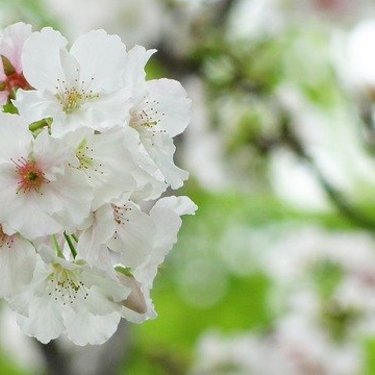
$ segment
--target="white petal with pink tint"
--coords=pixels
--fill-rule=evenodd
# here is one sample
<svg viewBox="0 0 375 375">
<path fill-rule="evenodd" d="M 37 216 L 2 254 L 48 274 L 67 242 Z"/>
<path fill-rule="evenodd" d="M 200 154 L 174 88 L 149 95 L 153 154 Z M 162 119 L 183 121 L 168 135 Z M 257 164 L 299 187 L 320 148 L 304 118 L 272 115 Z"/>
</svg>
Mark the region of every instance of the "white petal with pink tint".
<svg viewBox="0 0 375 375">
<path fill-rule="evenodd" d="M 17 73 L 22 73 L 23 69 L 22 58 L 23 47 L 26 40 L 31 36 L 32 32 L 32 26 L 21 22 L 20 22 L 7 27 L 4 30 L 0 40 L 0 54 L 6 57 L 12 65 Z"/>
<path fill-rule="evenodd" d="M 72 227 L 81 225 L 89 215 L 92 201 L 92 191 L 87 185 L 84 174 L 80 173 L 73 168 L 78 162 L 73 151 L 69 149 L 59 140 L 50 137 L 45 130 L 34 140 L 26 125 L 21 123 L 11 124 L 13 117 L 2 115 L 0 119 L 0 134 L 1 138 L 0 157 L 0 220 L 29 239 L 33 239 L 58 232 L 64 227 L 67 229 Z M 18 142 L 13 142 L 16 135 Z"/>
<path fill-rule="evenodd" d="M 7 297 L 16 293 L 19 292 L 22 287 L 31 281 L 35 265 L 36 253 L 32 244 L 19 235 L 7 236 L 0 227 L 0 273 L 1 277 L 0 290 L 0 297 Z"/>
</svg>

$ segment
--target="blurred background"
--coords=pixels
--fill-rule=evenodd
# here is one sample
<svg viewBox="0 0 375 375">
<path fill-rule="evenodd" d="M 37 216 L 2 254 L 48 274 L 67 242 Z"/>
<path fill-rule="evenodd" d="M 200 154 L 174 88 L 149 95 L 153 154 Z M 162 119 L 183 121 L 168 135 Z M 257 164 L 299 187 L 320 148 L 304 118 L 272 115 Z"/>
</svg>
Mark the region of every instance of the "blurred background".
<svg viewBox="0 0 375 375">
<path fill-rule="evenodd" d="M 130 49 L 135 43 L 158 49 L 148 66 L 148 78 L 168 77 L 180 80 L 193 100 L 193 120 L 187 131 L 177 139 L 177 164 L 190 171 L 191 179 L 177 194 L 188 194 L 200 206 L 196 216 L 186 218 L 177 244 L 157 278 L 152 297 L 160 317 L 138 326 L 123 323 L 115 336 L 104 346 L 77 348 L 62 340 L 43 346 L 21 334 L 10 311 L 0 304 L 0 374 L 119 375 L 342 375 L 375 374 L 375 1 L 369 0 L 0 0 L 0 26 L 19 21 L 31 22 L 36 29 L 50 24 L 71 38 L 97 27 L 119 35 Z"/>
</svg>

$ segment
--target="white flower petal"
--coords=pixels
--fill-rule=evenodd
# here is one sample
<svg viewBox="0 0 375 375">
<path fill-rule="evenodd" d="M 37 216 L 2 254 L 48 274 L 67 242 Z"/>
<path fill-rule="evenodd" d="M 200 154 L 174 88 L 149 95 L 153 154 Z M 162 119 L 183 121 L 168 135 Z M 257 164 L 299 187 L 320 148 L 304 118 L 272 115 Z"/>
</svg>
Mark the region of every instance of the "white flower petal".
<svg viewBox="0 0 375 375">
<path fill-rule="evenodd" d="M 66 334 L 73 343 L 80 346 L 84 346 L 88 344 L 93 345 L 100 345 L 107 341 L 115 332 L 118 326 L 121 316 L 120 314 L 116 312 L 102 316 L 96 316 L 84 312 L 77 315 L 72 315 L 69 320 L 67 319 L 65 324 L 67 325 Z"/>
<path fill-rule="evenodd" d="M 82 224 L 84 224 L 90 213 L 92 198 L 92 190 L 87 185 L 84 175 L 78 171 L 68 167 L 65 171 L 64 176 L 53 183 L 50 183 L 48 187 L 48 194 L 52 194 L 61 202 L 63 202 L 62 210 L 55 213 L 55 217 L 68 232 L 74 232 L 77 228 L 81 229 Z M 47 210 L 47 204 L 43 207 Z"/>
<path fill-rule="evenodd" d="M 18 316 L 18 323 L 23 332 L 30 336 L 36 337 L 41 342 L 45 344 L 60 336 L 64 328 L 63 320 L 58 310 L 58 307 L 53 299 L 48 296 L 44 296 L 41 298 L 36 298 L 31 301 L 29 312 L 29 317 Z"/>
<path fill-rule="evenodd" d="M 65 118 L 62 113 L 58 102 L 55 97 L 50 93 L 43 90 L 39 91 L 31 90 L 27 91 L 21 89 L 17 90 L 16 99 L 12 101 L 18 110 L 21 116 L 29 123 L 35 122 L 43 119 L 51 117 L 55 121 L 60 121 Z"/>
<path fill-rule="evenodd" d="M 127 202 L 124 209 L 117 207 L 119 213 L 115 213 L 115 219 L 118 223 L 117 228 L 117 232 L 112 239 L 108 242 L 108 246 L 110 249 L 121 253 L 123 264 L 129 267 L 135 267 L 143 263 L 152 249 L 155 232 L 155 227 L 153 222 L 149 216 L 141 211 L 136 205 L 130 202 Z"/>
<path fill-rule="evenodd" d="M 46 178 L 50 180 L 55 180 L 57 175 L 61 175 L 65 173 L 66 164 L 73 165 L 77 165 L 78 162 L 72 149 L 68 149 L 64 143 L 57 139 L 50 137 L 47 130 L 45 130 L 40 133 L 35 140 L 33 150 L 33 155 L 38 162 L 38 164 L 44 172 Z"/>
<path fill-rule="evenodd" d="M 149 134 L 148 130 L 141 133 L 142 143 L 152 159 L 160 169 L 164 176 L 167 183 L 171 185 L 172 189 L 177 189 L 183 185 L 183 181 L 187 179 L 189 175 L 188 172 L 179 168 L 174 164 L 173 157 L 176 149 L 171 138 L 166 134 L 159 132 Z"/>
<path fill-rule="evenodd" d="M 0 293 L 1 297 L 12 295 L 20 290 L 22 286 L 31 281 L 35 266 L 35 250 L 31 243 L 25 240 L 16 234 L 13 238 L 3 242 L 0 246 L 0 276 L 1 274 Z"/>
<path fill-rule="evenodd" d="M 79 37 L 74 43 L 70 51 L 76 58 L 82 68 L 81 73 L 81 80 L 87 82 L 91 82 L 90 88 L 95 92 L 112 91 L 119 87 L 121 76 L 125 68 L 126 58 L 126 48 L 119 37 L 114 35 L 109 35 L 103 30 L 93 30 Z"/>
<path fill-rule="evenodd" d="M 157 201 L 152 209 L 153 210 L 160 208 L 164 208 L 174 212 L 179 216 L 186 215 L 194 215 L 198 207 L 189 197 L 185 196 L 178 196 L 180 197 L 172 196 L 162 198 Z"/>
<path fill-rule="evenodd" d="M 63 228 L 57 221 L 41 209 L 37 202 L 37 197 L 29 198 L 21 197 L 21 195 L 12 200 L 13 202 L 17 201 L 18 207 L 10 207 L 8 211 L 2 210 L 2 214 L 4 214 L 4 221 L 11 227 L 20 233 L 25 237 L 32 240 L 61 231 Z"/>
<path fill-rule="evenodd" d="M 159 116 L 160 122 L 157 123 L 158 128 L 166 130 L 169 135 L 173 137 L 183 132 L 190 122 L 191 120 L 191 99 L 188 98 L 185 90 L 178 81 L 169 79 L 160 79 L 156 80 L 151 80 L 146 82 L 146 86 L 148 91 L 148 99 L 151 103 L 156 101 L 156 107 L 159 114 L 165 114 L 160 117 Z"/>
<path fill-rule="evenodd" d="M 11 156 L 15 160 L 22 156 L 28 153 L 31 149 L 33 138 L 31 134 L 23 120 L 17 115 L 8 114 L 0 112 L 0 162 L 10 162 Z M 17 142 L 14 141 L 17 139 Z"/>
<path fill-rule="evenodd" d="M 60 58 L 60 50 L 66 47 L 67 41 L 59 32 L 49 27 L 45 27 L 39 32 L 35 32 L 25 41 L 22 57 L 23 70 L 26 80 L 35 88 L 48 90 L 52 92 L 56 92 L 57 79 L 63 79 L 64 75 L 62 70 Z"/>
<path fill-rule="evenodd" d="M 113 210 L 110 204 L 101 207 L 95 212 L 93 220 L 92 226 L 81 233 L 79 239 L 77 246 L 78 255 L 92 266 L 97 264 L 100 258 L 101 258 L 100 253 L 104 251 L 103 247 L 113 235 L 116 229 L 114 220 L 113 219 Z"/>
<path fill-rule="evenodd" d="M 156 51 L 155 49 L 147 50 L 143 46 L 136 45 L 128 52 L 126 62 L 126 68 L 124 78 L 124 82 L 126 87 L 130 86 L 134 90 L 138 91 L 140 86 L 143 86 L 145 79 L 145 66 L 150 58 Z"/>
</svg>

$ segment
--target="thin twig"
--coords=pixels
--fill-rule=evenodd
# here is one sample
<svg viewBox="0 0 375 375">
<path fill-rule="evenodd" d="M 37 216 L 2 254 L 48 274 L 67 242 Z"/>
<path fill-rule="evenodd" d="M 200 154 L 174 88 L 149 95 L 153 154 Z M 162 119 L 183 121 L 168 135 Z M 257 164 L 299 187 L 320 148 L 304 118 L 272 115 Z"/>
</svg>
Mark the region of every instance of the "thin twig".
<svg viewBox="0 0 375 375">
<path fill-rule="evenodd" d="M 354 206 L 349 203 L 338 189 L 333 186 L 322 172 L 312 157 L 306 153 L 303 146 L 298 139 L 290 129 L 290 122 L 288 117 L 284 116 L 282 123 L 283 127 L 283 142 L 302 160 L 308 163 L 311 169 L 314 173 L 330 199 L 336 208 L 348 219 L 354 224 L 360 227 L 375 231 L 375 221 L 361 212 Z"/>
</svg>

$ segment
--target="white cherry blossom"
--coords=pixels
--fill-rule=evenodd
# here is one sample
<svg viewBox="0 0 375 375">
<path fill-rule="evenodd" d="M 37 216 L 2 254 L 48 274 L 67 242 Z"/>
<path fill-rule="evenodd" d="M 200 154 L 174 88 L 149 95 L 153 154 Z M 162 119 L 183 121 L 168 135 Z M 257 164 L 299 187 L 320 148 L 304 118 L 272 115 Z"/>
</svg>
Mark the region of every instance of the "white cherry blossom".
<svg viewBox="0 0 375 375">
<path fill-rule="evenodd" d="M 101 207 L 96 213 L 93 225 L 81 234 L 77 247 L 79 256 L 83 257 L 89 264 L 104 268 L 108 272 L 119 279 L 120 283 L 132 290 L 129 298 L 124 301 L 123 315 L 126 319 L 137 322 L 152 318 L 156 316 L 150 296 L 150 291 L 159 266 L 177 241 L 177 235 L 182 222 L 180 216 L 194 213 L 197 207 L 188 197 L 168 197 L 158 200 L 148 214 L 141 211 L 140 207 L 129 201 L 114 204 Z M 117 273 L 113 274 L 108 270 L 119 264 L 122 266 L 116 267 Z"/>
<path fill-rule="evenodd" d="M 111 250 L 120 254 L 121 263 L 128 267 L 135 267 L 142 264 L 152 250 L 153 243 L 156 233 L 155 224 L 151 217 L 142 211 L 138 205 L 131 201 L 125 199 L 101 206 L 95 213 L 93 225 L 82 233 L 79 240 L 78 247 L 79 254 L 92 265 L 96 264 L 103 250 L 102 245 L 106 245 Z"/>
<path fill-rule="evenodd" d="M 17 231 L 30 240 L 57 232 L 63 229 L 81 225 L 83 221 L 89 214 L 92 197 L 91 189 L 87 185 L 84 175 L 69 165 L 77 165 L 78 161 L 73 153 L 60 141 L 49 136 L 45 130 L 35 140 L 20 117 L 13 115 L 0 114 L 0 137 L 1 141 L 0 158 L 0 216 L 5 232 Z"/>
<path fill-rule="evenodd" d="M 177 241 L 177 235 L 182 223 L 181 215 L 193 215 L 198 207 L 186 196 L 179 197 L 171 196 L 172 197 L 162 198 L 154 205 L 149 214 L 156 226 L 156 234 L 152 243 L 152 248 L 148 256 L 141 265 L 131 270 L 131 276 L 120 275 L 120 279 L 124 285 L 132 288 L 132 293 L 124 303 L 123 312 L 123 317 L 130 321 L 137 323 L 141 323 L 145 320 L 155 318 L 156 314 L 150 294 L 154 280 L 157 274 L 158 268 L 162 263 Z"/>
<path fill-rule="evenodd" d="M 28 81 L 36 90 L 28 91 L 20 90 L 17 95 L 16 106 L 21 114 L 31 122 L 47 118 L 53 118 L 52 135 L 59 137 L 82 126 L 91 127 L 99 131 L 106 126 L 112 126 L 126 118 L 126 95 L 123 89 L 123 77 L 127 57 L 126 48 L 118 36 L 109 35 L 103 30 L 95 30 L 83 35 L 76 40 L 69 51 L 66 49 L 67 40 L 58 32 L 48 27 L 32 34 L 24 45 L 23 60 L 24 75 Z"/>
<path fill-rule="evenodd" d="M 98 134 L 89 129 L 83 129 L 68 135 L 65 140 L 73 149 L 80 164 L 76 168 L 84 173 L 87 178 L 87 184 L 93 187 L 94 195 L 94 199 L 92 205 L 93 210 L 110 201 L 118 198 L 126 192 L 130 194 L 136 187 L 136 181 L 133 175 L 138 167 L 133 159 L 132 150 L 128 145 L 132 143 L 131 136 L 125 129 L 118 129 L 115 131 Z"/>
<path fill-rule="evenodd" d="M 0 294 L 17 314 L 19 325 L 24 333 L 46 343 L 64 334 L 76 345 L 101 344 L 114 334 L 121 317 L 137 323 L 156 316 L 150 294 L 158 268 L 175 243 L 181 224 L 181 215 L 194 213 L 196 206 L 186 197 L 159 198 L 169 187 L 177 189 L 189 175 L 174 164 L 174 137 L 184 131 L 190 120 L 190 102 L 185 91 L 177 81 L 166 79 L 146 81 L 145 65 L 155 51 L 137 45 L 128 52 L 118 36 L 108 34 L 103 30 L 95 30 L 80 36 L 69 49 L 68 42 L 59 32 L 49 27 L 33 33 L 30 25 L 19 23 L 5 29 L 0 41 L 0 106 L 11 98 L 17 114 L 0 113 L 0 273 L 3 278 L 0 288 Z"/>
<path fill-rule="evenodd" d="M 31 283 L 19 294 L 10 299 L 10 306 L 19 313 L 18 321 L 23 331 L 30 336 L 34 336 L 44 344 L 64 333 L 77 345 L 100 344 L 107 340 L 115 331 L 120 319 L 119 307 L 116 302 L 126 298 L 130 291 L 107 278 L 103 272 L 89 267 L 86 263 L 81 261 L 73 262 L 53 255 L 51 248 L 45 245 L 39 250 L 44 259 L 38 257 L 33 279 Z"/>
<path fill-rule="evenodd" d="M 175 152 L 175 148 L 172 138 L 184 131 L 190 120 L 190 112 L 191 102 L 186 93 L 179 82 L 167 79 L 146 81 L 143 89 L 137 95 L 131 110 L 130 126 L 134 128 L 139 132 L 141 141 L 145 149 L 153 161 L 160 169 L 163 174 L 166 181 L 174 189 L 180 188 L 188 176 L 187 172 L 177 167 L 174 163 L 173 156 Z"/>
</svg>

